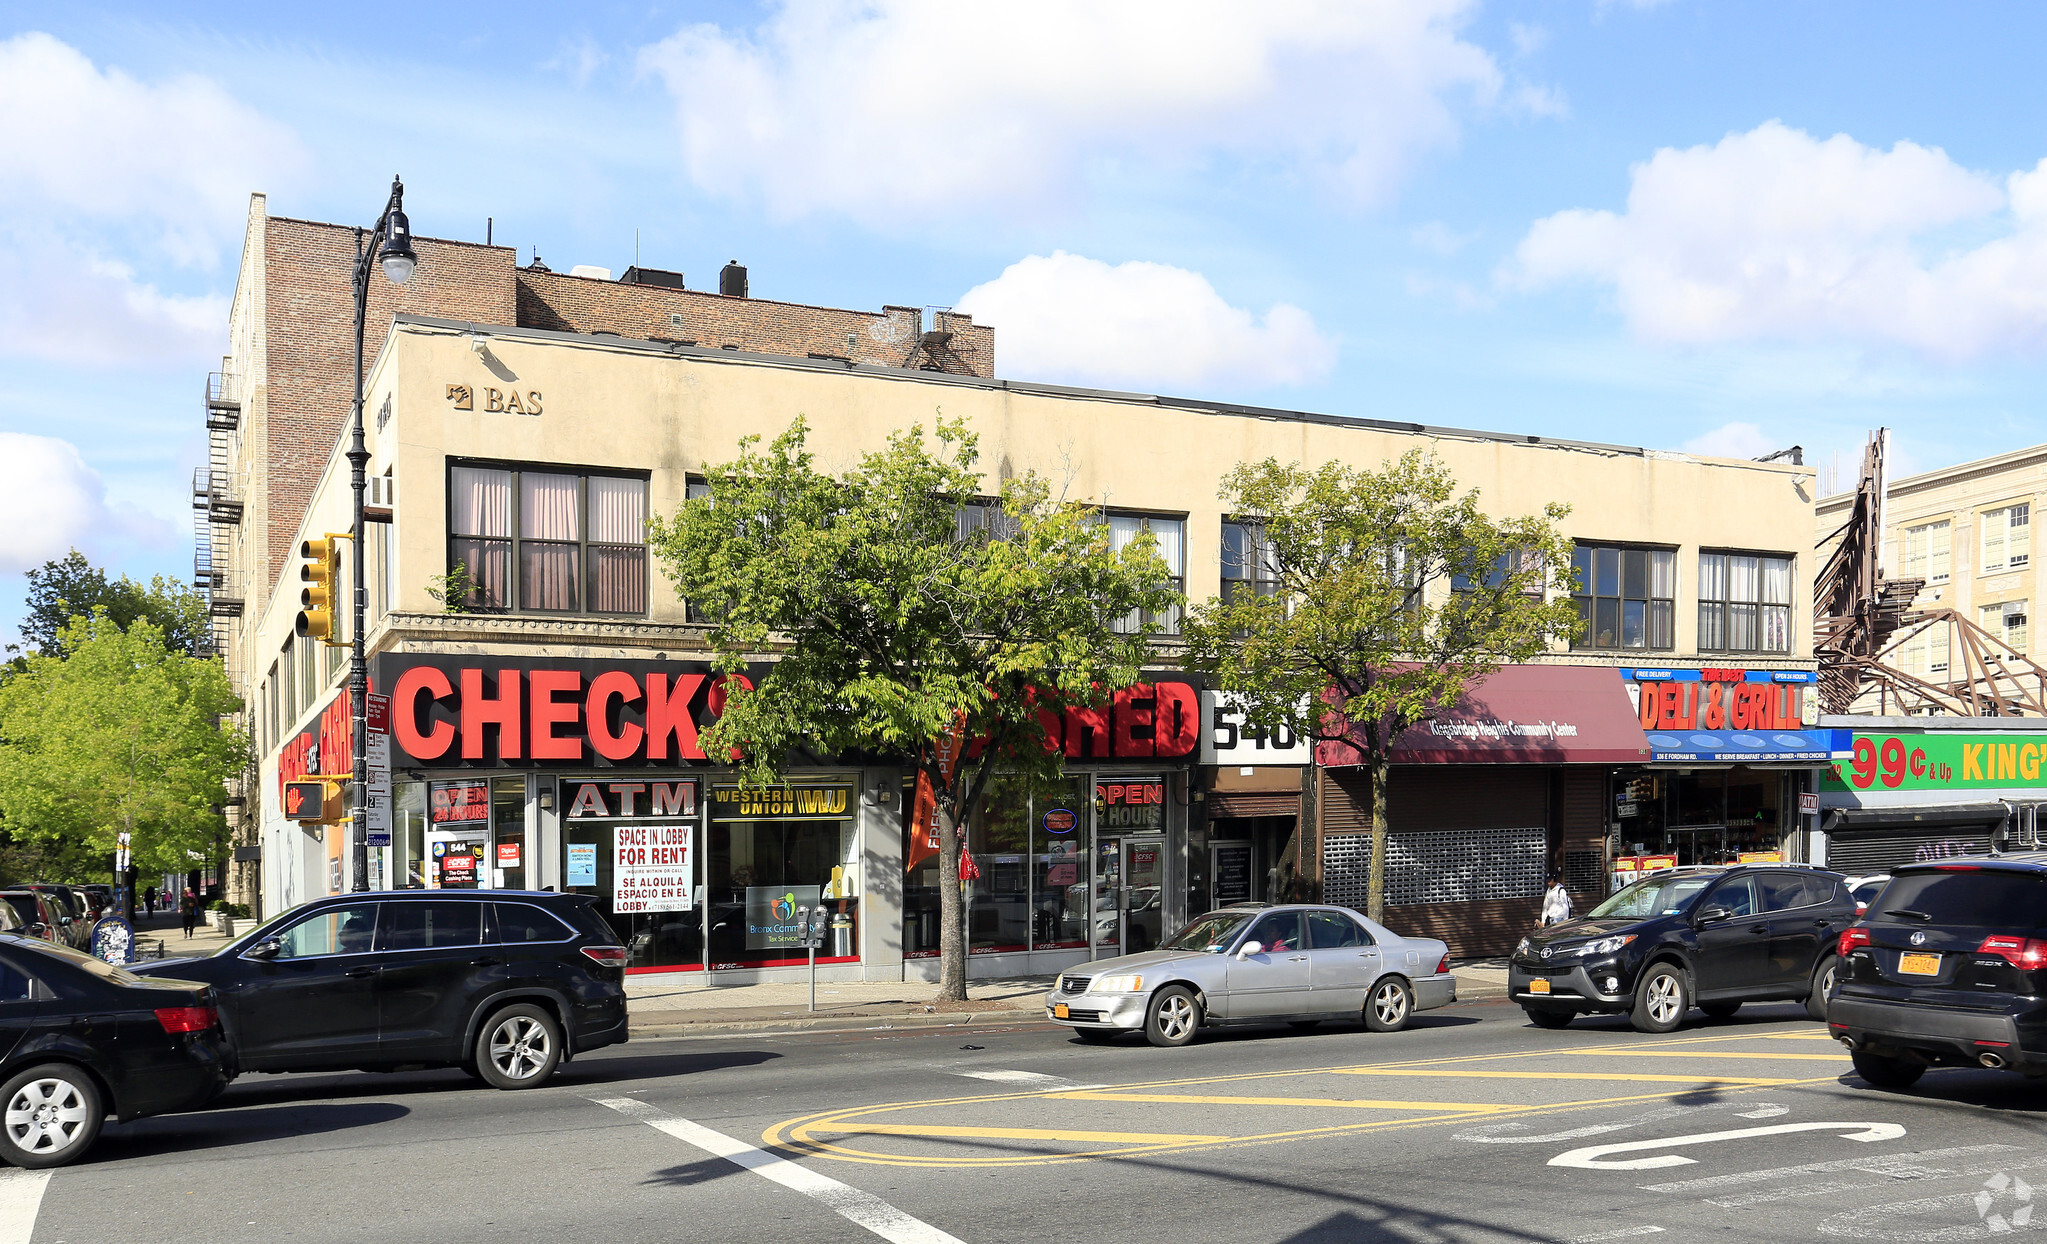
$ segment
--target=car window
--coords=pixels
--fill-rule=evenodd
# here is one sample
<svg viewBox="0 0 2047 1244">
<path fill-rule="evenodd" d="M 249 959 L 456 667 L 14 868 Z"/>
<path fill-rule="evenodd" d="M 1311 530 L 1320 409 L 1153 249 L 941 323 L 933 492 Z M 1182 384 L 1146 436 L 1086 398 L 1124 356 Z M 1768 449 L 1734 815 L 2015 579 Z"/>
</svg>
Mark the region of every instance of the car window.
<svg viewBox="0 0 2047 1244">
<path fill-rule="evenodd" d="M 1732 917 L 1754 916 L 1758 911 L 1753 876 L 1744 876 L 1728 879 L 1713 890 L 1706 900 L 1707 906 L 1718 906 L 1726 909 Z"/>
<path fill-rule="evenodd" d="M 1301 912 L 1296 911 L 1267 914 L 1259 919 L 1250 932 L 1247 940 L 1259 942 L 1266 953 L 1303 949 Z"/>
<path fill-rule="evenodd" d="M 1204 953 L 1222 953 L 1234 939 L 1238 930 L 1242 929 L 1248 918 L 1243 913 L 1227 912 L 1212 912 L 1197 918 L 1161 945 L 1161 949 L 1198 951 Z"/>
<path fill-rule="evenodd" d="M 366 952 L 370 951 L 380 903 L 362 903 L 324 909 L 285 929 L 278 937 L 280 948 L 276 958 L 281 960 Z"/>
<path fill-rule="evenodd" d="M 26 1002 L 33 998 L 33 983 L 27 974 L 12 964 L 0 962 L 0 1004 L 12 1002 Z"/>
<path fill-rule="evenodd" d="M 524 903 L 495 903 L 500 940 L 504 943 L 539 942 L 555 942 L 570 939 L 574 934 L 570 928 L 547 912 L 533 905 Z"/>
<path fill-rule="evenodd" d="M 377 947 L 381 950 L 414 950 L 478 945 L 481 940 L 482 910 L 485 904 L 474 902 L 422 902 L 383 903 L 377 927 Z"/>
<path fill-rule="evenodd" d="M 1350 917 L 1336 912 L 1315 911 L 1307 913 L 1307 925 L 1312 947 L 1316 949 L 1332 949 L 1370 945 L 1369 934 Z"/>
<path fill-rule="evenodd" d="M 1887 881 L 1872 881 L 1862 883 L 1854 888 L 1851 893 L 1855 902 L 1862 904 L 1866 904 L 1874 900 L 1879 893 L 1884 889 Z"/>
<path fill-rule="evenodd" d="M 25 923 L 41 922 L 41 916 L 34 897 L 27 895 L 5 895 L 7 905 L 16 915 L 18 919 Z"/>
<path fill-rule="evenodd" d="M 1963 926 L 2012 933 L 2028 933 L 2047 926 L 2047 883 L 2031 874 L 1973 869 L 1903 874 L 1893 877 L 1865 917 L 1872 923 Z"/>
<path fill-rule="evenodd" d="M 1778 872 L 1761 874 L 1760 879 L 1767 911 L 1776 912 L 1820 904 L 1830 901 L 1834 893 L 1834 880 L 1817 874 Z"/>
</svg>

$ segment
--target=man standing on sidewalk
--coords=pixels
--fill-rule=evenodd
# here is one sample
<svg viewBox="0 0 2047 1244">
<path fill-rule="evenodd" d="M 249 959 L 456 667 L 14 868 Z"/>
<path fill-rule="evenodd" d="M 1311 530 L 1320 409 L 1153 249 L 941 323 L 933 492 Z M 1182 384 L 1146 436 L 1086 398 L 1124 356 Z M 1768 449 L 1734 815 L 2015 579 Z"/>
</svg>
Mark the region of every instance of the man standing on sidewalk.
<svg viewBox="0 0 2047 1244">
<path fill-rule="evenodd" d="M 191 937 L 199 915 L 197 897 L 189 887 L 184 890 L 180 906 L 184 935 L 187 940 Z"/>
<path fill-rule="evenodd" d="M 146 914 L 153 918 L 157 890 L 153 885 L 145 889 L 145 902 Z"/>
</svg>

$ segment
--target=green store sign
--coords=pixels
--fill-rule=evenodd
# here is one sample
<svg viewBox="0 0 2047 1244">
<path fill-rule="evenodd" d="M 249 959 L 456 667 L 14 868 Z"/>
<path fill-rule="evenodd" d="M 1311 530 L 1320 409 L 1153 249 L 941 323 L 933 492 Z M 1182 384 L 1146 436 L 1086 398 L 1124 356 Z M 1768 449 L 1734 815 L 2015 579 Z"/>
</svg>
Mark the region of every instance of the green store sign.
<svg viewBox="0 0 2047 1244">
<path fill-rule="evenodd" d="M 1822 791 L 1928 791 L 2047 786 L 2047 734 L 1994 734 L 1942 735 L 1855 733 L 1851 759 L 1834 762 L 1821 784 Z"/>
</svg>

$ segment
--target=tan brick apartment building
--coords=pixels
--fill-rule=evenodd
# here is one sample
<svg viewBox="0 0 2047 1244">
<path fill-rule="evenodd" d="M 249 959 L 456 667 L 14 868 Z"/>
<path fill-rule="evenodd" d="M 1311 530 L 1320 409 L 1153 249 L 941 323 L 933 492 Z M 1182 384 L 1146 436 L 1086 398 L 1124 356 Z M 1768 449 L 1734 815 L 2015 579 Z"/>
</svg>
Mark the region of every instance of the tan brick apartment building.
<svg viewBox="0 0 2047 1244">
<path fill-rule="evenodd" d="M 1584 572 L 1584 642 L 1496 676 L 1440 729 L 1412 738 L 1395 786 L 1395 927 L 1440 931 L 1466 951 L 1496 948 L 1531 919 L 1545 868 L 1567 864 L 1582 894 L 1602 889 L 1612 855 L 1669 850 L 1688 859 L 1785 845 L 1810 760 L 1810 577 L 1811 473 L 1802 468 L 995 378 L 993 329 L 944 312 L 929 334 L 915 311 L 841 312 L 513 268 L 508 251 L 419 239 L 419 272 L 396 303 L 387 287 L 371 334 L 367 433 L 380 512 L 366 535 L 372 622 L 366 639 L 389 762 L 378 781 L 374 885 L 556 887 L 598 893 L 641 970 L 702 971 L 737 980 L 781 972 L 794 957 L 759 912 L 790 895 L 835 907 L 828 971 L 879 980 L 923 973 L 935 948 L 935 884 L 926 844 L 905 827 L 902 769 L 819 760 L 770 797 L 740 790 L 694 743 L 720 702 L 702 630 L 644 546 L 644 519 L 674 509 L 705 465 L 805 414 L 820 462 L 846 461 L 941 407 L 980 432 L 985 462 L 1056 472 L 1098 505 L 1118 539 L 1148 525 L 1194 601 L 1256 580 L 1255 526 L 1219 510 L 1216 483 L 1238 460 L 1381 461 L 1426 444 L 1503 514 L 1567 497 Z M 1145 684 L 1057 724 L 1073 778 L 1067 791 L 993 810 L 968 839 L 981 868 L 968 923 L 979 973 L 1038 972 L 1145 945 L 1207 905 L 1300 892 L 1359 902 L 1365 785 L 1337 754 L 1321 769 L 1296 739 L 1245 739 L 1223 705 L 1182 672 L 1169 635 Z M 226 651 L 262 752 L 242 833 L 261 850 L 261 902 L 272 911 L 339 885 L 341 842 L 281 818 L 278 781 L 346 745 L 342 662 L 290 634 L 297 601 L 276 591 L 298 537 L 347 528 L 346 230 L 267 219 L 257 201 L 235 314 L 241 421 L 231 456 L 245 503 L 232 565 L 255 579 Z M 445 613 L 427 591 L 458 560 L 484 578 L 484 611 Z M 632 854 L 651 839 L 691 853 L 681 873 L 651 878 Z M 326 366 L 329 409 L 278 394 Z M 293 268 L 319 238 L 334 269 L 315 280 Z"/>
</svg>

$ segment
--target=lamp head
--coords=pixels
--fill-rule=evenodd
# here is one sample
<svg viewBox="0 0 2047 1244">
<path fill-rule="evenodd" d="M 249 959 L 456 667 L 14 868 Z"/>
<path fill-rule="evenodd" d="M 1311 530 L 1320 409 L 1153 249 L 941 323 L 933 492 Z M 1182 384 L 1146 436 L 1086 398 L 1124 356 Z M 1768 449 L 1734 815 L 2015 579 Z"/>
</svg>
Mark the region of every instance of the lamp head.
<svg viewBox="0 0 2047 1244">
<path fill-rule="evenodd" d="M 379 255 L 380 263 L 385 274 L 393 283 L 403 285 L 409 280 L 416 266 L 417 257 L 412 245 L 409 223 L 403 210 L 394 210 L 389 215 L 387 237 Z"/>
</svg>

